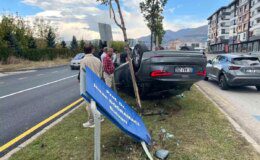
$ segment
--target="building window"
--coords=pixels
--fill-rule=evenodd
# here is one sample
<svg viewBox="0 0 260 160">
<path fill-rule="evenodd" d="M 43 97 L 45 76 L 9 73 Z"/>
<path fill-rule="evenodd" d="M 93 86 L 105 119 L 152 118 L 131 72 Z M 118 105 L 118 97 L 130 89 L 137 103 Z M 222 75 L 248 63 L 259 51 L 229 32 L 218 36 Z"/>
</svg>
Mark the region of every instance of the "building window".
<svg viewBox="0 0 260 160">
<path fill-rule="evenodd" d="M 258 41 L 256 42 L 254 42 L 253 45 L 253 51 L 256 51 L 254 52 L 259 51 L 259 45 Z"/>
</svg>

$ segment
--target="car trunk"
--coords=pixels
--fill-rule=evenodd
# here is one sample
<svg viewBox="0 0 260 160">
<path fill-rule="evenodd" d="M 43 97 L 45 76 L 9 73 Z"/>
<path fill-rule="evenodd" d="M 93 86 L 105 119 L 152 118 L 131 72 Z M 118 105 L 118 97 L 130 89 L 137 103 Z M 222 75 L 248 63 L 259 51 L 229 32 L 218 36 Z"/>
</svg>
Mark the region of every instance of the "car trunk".
<svg viewBox="0 0 260 160">
<path fill-rule="evenodd" d="M 234 64 L 237 68 L 237 69 L 234 67 L 233 66 L 229 67 L 229 68 L 233 67 L 234 69 L 235 74 L 241 76 L 258 76 L 256 77 L 260 76 L 260 63 L 258 59 L 259 58 L 253 57 L 238 57 L 240 58 L 235 58 L 232 60 L 232 64 Z"/>
<path fill-rule="evenodd" d="M 156 80 L 167 81 L 178 81 L 178 82 L 182 81 L 184 82 L 188 80 L 191 81 L 193 80 L 196 81 L 199 79 L 203 79 L 204 78 L 206 62 L 206 57 L 202 54 L 198 53 L 184 52 L 176 52 L 171 51 L 167 52 L 160 52 L 153 55 L 148 55 L 151 57 L 146 59 L 147 55 L 143 55 L 143 62 L 138 72 L 137 73 L 138 77 L 142 80 L 148 80 L 151 78 Z M 146 73 L 147 75 L 142 76 L 143 73 Z"/>
</svg>

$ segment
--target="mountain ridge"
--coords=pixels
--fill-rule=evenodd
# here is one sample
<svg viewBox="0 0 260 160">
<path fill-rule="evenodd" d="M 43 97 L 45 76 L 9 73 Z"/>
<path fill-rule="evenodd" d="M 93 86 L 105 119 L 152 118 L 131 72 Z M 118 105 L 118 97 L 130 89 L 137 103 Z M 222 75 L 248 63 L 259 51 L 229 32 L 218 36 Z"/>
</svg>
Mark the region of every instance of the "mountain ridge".
<svg viewBox="0 0 260 160">
<path fill-rule="evenodd" d="M 163 43 L 167 43 L 173 40 L 189 41 L 202 42 L 207 42 L 208 26 L 206 25 L 195 28 L 187 28 L 176 31 L 168 30 L 167 29 L 163 39 Z M 144 36 L 137 39 L 139 40 L 149 42 L 150 40 L 150 35 L 146 36 Z"/>
</svg>

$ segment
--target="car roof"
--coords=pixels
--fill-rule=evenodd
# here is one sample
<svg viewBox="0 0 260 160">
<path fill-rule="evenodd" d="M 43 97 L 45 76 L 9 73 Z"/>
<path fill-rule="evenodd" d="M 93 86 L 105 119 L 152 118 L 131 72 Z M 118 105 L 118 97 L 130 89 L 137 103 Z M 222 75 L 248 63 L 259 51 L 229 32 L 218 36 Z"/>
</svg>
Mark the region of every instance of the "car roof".
<svg viewBox="0 0 260 160">
<path fill-rule="evenodd" d="M 231 59 L 243 57 L 257 57 L 255 56 L 254 56 L 246 54 L 238 54 L 230 53 L 228 54 L 221 54 L 219 55 L 224 56 Z"/>
<path fill-rule="evenodd" d="M 180 51 L 166 50 L 159 50 L 157 51 L 148 51 L 146 52 L 160 53 L 167 53 L 165 54 L 170 53 L 190 53 L 201 54 L 204 52 L 198 51 L 186 51 L 180 50 Z"/>
</svg>

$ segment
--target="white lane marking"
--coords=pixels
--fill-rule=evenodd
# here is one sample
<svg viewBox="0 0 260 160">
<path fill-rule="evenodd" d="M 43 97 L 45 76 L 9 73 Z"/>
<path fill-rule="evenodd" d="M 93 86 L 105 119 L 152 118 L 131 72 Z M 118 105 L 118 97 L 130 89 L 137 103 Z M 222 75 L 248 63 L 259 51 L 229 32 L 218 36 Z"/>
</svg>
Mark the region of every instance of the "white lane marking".
<svg viewBox="0 0 260 160">
<path fill-rule="evenodd" d="M 43 74 L 38 74 L 35 76 L 41 76 L 45 74 Z"/>
<path fill-rule="evenodd" d="M 62 81 L 66 80 L 67 79 L 72 78 L 77 76 L 77 74 L 72 76 L 71 76 L 60 79 L 52 82 L 47 83 L 40 85 L 30 88 L 16 92 L 3 96 L 0 97 L 0 99 L 1 99 L 15 95 L 21 93 L 32 90 L 38 88 L 52 84 Z"/>
<path fill-rule="evenodd" d="M 11 75 L 15 75 L 25 73 L 30 73 L 38 71 L 36 70 L 29 70 L 27 71 L 22 71 L 12 72 L 8 72 L 0 73 L 0 77 L 3 77 Z"/>
<path fill-rule="evenodd" d="M 22 77 L 20 78 L 18 79 L 20 80 L 27 79 L 27 77 Z"/>
</svg>

